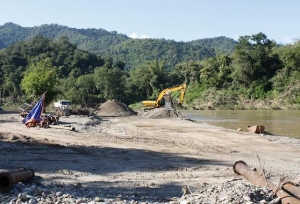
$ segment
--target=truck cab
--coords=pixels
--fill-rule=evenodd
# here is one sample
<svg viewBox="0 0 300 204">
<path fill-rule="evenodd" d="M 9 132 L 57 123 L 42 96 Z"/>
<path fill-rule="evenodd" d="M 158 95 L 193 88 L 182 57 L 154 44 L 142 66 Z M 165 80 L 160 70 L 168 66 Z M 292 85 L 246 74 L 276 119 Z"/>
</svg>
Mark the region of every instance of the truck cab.
<svg viewBox="0 0 300 204">
<path fill-rule="evenodd" d="M 54 102 L 54 108 L 65 109 L 72 109 L 72 108 L 71 104 L 72 105 L 71 101 L 67 100 L 61 100 L 57 102 Z"/>
</svg>

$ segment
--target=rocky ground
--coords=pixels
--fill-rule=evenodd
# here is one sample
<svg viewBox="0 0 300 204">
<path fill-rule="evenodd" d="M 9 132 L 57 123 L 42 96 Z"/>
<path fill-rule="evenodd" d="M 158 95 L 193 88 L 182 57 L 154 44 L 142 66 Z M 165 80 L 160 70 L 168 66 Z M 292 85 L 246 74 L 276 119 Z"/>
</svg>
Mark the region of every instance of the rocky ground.
<svg viewBox="0 0 300 204">
<path fill-rule="evenodd" d="M 35 173 L 34 177 L 26 181 L 16 183 L 8 192 L 0 192 L 0 203 L 120 203 L 168 203 L 172 204 L 205 203 L 268 203 L 275 202 L 276 198 L 270 189 L 255 186 L 233 171 L 233 165 L 236 161 L 243 160 L 251 167 L 256 167 L 269 180 L 278 186 L 282 178 L 298 183 L 300 176 L 300 144 L 299 140 L 277 136 L 259 135 L 246 132 L 240 132 L 192 122 L 179 113 L 162 109 L 138 114 L 129 109 L 116 109 L 111 109 L 110 117 L 100 116 L 101 108 L 94 116 L 84 116 L 72 115 L 68 117 L 60 117 L 58 127 L 44 128 L 27 128 L 22 123 L 18 114 L 0 114 L 0 149 L 1 171 L 23 167 L 32 169 Z M 116 106 L 117 102 L 110 102 L 112 106 Z M 71 127 L 75 127 L 75 131 L 71 131 Z"/>
</svg>

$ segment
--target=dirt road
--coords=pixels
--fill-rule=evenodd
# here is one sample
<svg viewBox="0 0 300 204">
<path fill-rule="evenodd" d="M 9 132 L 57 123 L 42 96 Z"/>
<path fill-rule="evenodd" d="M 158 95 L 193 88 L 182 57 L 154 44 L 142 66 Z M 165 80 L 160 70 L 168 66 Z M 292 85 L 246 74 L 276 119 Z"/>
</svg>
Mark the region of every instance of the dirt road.
<svg viewBox="0 0 300 204">
<path fill-rule="evenodd" d="M 22 167 L 29 167 L 35 171 L 35 175 L 44 180 L 75 184 L 80 183 L 84 188 L 99 189 L 107 195 L 123 195 L 155 199 L 160 198 L 169 199 L 182 196 L 182 187 L 188 185 L 190 189 L 197 190 L 203 183 L 214 184 L 222 183 L 237 178 L 232 169 L 232 165 L 239 160 L 243 160 L 249 165 L 258 168 L 264 168 L 271 180 L 278 183 L 280 177 L 284 175 L 286 179 L 294 181 L 300 178 L 300 144 L 299 140 L 274 136 L 261 135 L 225 129 L 204 124 L 196 123 L 178 118 L 154 119 L 141 118 L 137 116 L 102 118 L 81 116 L 60 117 L 60 125 L 71 125 L 76 131 L 51 128 L 27 128 L 21 122 L 18 114 L 0 114 L 0 150 L 1 170 L 12 169 Z"/>
</svg>

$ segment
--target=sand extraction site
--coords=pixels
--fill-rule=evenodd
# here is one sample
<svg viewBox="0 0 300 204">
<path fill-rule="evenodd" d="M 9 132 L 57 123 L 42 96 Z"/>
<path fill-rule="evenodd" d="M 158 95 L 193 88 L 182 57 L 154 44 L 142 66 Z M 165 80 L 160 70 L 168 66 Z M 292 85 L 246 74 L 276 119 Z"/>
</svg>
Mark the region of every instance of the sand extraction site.
<svg viewBox="0 0 300 204">
<path fill-rule="evenodd" d="M 34 173 L 34 177 L 28 180 L 14 184 L 11 189 L 0 194 L 0 203 L 132 203 L 186 203 L 274 203 L 280 200 L 269 184 L 263 188 L 253 184 L 234 172 L 233 165 L 238 161 L 242 161 L 264 178 L 280 188 L 284 182 L 291 181 L 296 187 L 296 195 L 300 188 L 296 186 L 300 180 L 300 140 L 283 137 L 250 133 L 246 131 L 240 131 L 230 130 L 201 123 L 195 123 L 176 111 L 163 109 L 157 109 L 147 112 L 135 112 L 122 103 L 115 101 L 108 101 L 97 108 L 93 115 L 73 115 L 59 118 L 59 127 L 74 127 L 75 131 L 65 128 L 28 128 L 22 123 L 19 114 L 0 112 L 0 148 L 1 172 L 22 167 L 32 169 Z"/>
</svg>

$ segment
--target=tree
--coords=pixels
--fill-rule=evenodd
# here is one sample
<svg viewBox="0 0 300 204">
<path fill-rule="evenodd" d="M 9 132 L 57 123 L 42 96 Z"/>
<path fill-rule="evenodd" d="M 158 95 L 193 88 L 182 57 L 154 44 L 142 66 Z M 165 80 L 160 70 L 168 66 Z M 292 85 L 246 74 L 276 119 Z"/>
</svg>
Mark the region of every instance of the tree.
<svg viewBox="0 0 300 204">
<path fill-rule="evenodd" d="M 156 60 L 152 61 L 148 61 L 146 65 L 150 72 L 150 74 L 149 83 L 152 89 L 152 97 L 157 97 L 161 90 L 165 88 L 166 88 L 166 84 L 167 80 L 166 81 L 167 75 L 167 74 L 165 70 L 165 61 L 161 61 Z"/>
<path fill-rule="evenodd" d="M 146 98 L 149 98 L 152 94 L 152 89 L 150 85 L 150 80 L 151 76 L 150 71 L 146 65 L 141 65 L 134 68 L 129 71 L 129 75 L 130 75 L 128 84 L 134 93 L 131 94 L 134 94 L 136 96 L 137 100 L 142 100 Z"/>
<path fill-rule="evenodd" d="M 266 87 L 270 85 L 267 83 L 281 67 L 279 57 L 272 52 L 272 48 L 276 45 L 268 39 L 266 35 L 260 32 L 258 34 L 250 36 L 242 36 L 239 40 L 235 52 L 233 56 L 233 63 L 234 71 L 233 76 L 234 84 L 238 84 L 243 85 L 246 89 L 250 87 L 252 82 L 256 81 L 260 81 L 267 86 Z"/>
<path fill-rule="evenodd" d="M 282 92 L 287 87 L 291 85 L 292 84 L 299 84 L 300 80 L 299 76 L 300 74 L 300 41 L 299 41 L 291 45 L 288 45 L 281 47 L 276 50 L 276 52 L 280 57 L 282 64 L 283 68 L 279 70 L 276 74 L 271 80 L 273 87 L 273 89 L 279 92 Z"/>
<path fill-rule="evenodd" d="M 32 98 L 36 98 L 40 96 L 45 92 L 47 92 L 47 97 L 48 101 L 51 101 L 58 93 L 57 88 L 56 90 L 57 80 L 57 75 L 55 69 L 52 65 L 50 61 L 50 59 L 45 59 L 36 64 L 31 64 L 28 68 L 24 73 L 24 77 L 22 81 L 21 82 L 21 87 L 25 94 Z"/>
<path fill-rule="evenodd" d="M 124 93 L 125 85 L 126 78 L 128 77 L 126 72 L 125 71 L 115 67 L 111 67 L 112 63 L 108 63 L 104 65 L 104 66 L 96 68 L 94 72 L 94 82 L 97 89 L 100 93 L 101 94 L 101 98 L 105 100 L 110 100 L 115 99 L 124 102 L 126 101 L 126 97 Z"/>
<path fill-rule="evenodd" d="M 199 82 L 200 78 L 200 71 L 202 67 L 200 63 L 199 62 L 201 61 L 188 61 L 190 62 L 185 62 L 177 64 L 173 70 L 172 73 L 172 75 L 178 75 L 178 78 L 182 80 L 181 81 L 176 83 L 181 83 L 186 82 L 190 84 L 190 83 L 194 83 Z"/>
<path fill-rule="evenodd" d="M 93 100 L 93 94 L 95 94 L 96 89 L 93 78 L 95 76 L 92 74 L 88 74 L 86 75 L 82 75 L 75 79 L 75 83 L 70 89 L 65 95 L 74 103 L 81 104 L 79 105 L 85 106 L 89 104 L 92 104 Z"/>
<path fill-rule="evenodd" d="M 18 68 L 12 65 L 3 65 L 1 68 L 3 75 L 0 77 L 3 79 L 2 86 L 4 95 L 9 96 L 11 101 L 13 101 L 21 95 L 20 83 L 22 79 L 22 77 L 21 77 L 24 70 L 24 67 L 18 67 Z"/>
</svg>

